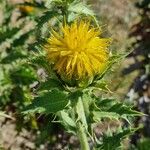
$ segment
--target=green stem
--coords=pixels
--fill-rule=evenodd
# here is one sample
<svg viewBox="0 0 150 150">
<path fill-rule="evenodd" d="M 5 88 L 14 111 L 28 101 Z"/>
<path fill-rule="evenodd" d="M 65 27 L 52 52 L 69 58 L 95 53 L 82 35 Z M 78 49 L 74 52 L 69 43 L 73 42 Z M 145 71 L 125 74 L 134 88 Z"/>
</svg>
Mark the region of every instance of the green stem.
<svg viewBox="0 0 150 150">
<path fill-rule="evenodd" d="M 85 132 L 85 130 L 83 126 L 79 121 L 77 124 L 77 133 L 81 146 L 81 150 L 90 150 L 88 142 L 87 136 Z"/>
<path fill-rule="evenodd" d="M 86 132 L 86 128 L 87 124 L 86 121 L 86 117 L 84 109 L 83 104 L 81 97 L 78 99 L 77 105 L 76 103 L 75 108 L 75 112 L 78 116 L 76 123 L 77 133 L 78 138 L 80 142 L 81 148 L 81 150 L 90 150 L 89 146 L 88 139 Z"/>
</svg>

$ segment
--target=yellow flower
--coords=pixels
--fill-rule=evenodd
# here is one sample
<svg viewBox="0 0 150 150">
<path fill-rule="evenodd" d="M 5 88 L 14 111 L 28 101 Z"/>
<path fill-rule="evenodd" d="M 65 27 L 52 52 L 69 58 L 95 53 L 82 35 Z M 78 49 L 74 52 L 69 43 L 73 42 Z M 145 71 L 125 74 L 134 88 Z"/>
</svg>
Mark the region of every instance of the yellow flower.
<svg viewBox="0 0 150 150">
<path fill-rule="evenodd" d="M 70 25 L 65 24 L 61 29 L 59 34 L 58 32 L 52 31 L 52 35 L 48 40 L 46 45 L 44 46 L 47 52 L 47 57 L 50 62 L 54 64 L 54 68 L 60 76 L 69 80 L 83 80 L 86 78 L 92 78 L 97 74 L 101 74 L 104 69 L 108 63 L 109 54 L 108 49 L 109 44 L 110 42 L 110 38 L 100 38 L 99 36 L 101 35 L 102 31 L 90 25 L 90 22 L 80 21 L 75 21 Z"/>
<path fill-rule="evenodd" d="M 20 11 L 24 13 L 32 13 L 34 11 L 34 7 L 30 6 L 19 6 Z"/>
<path fill-rule="evenodd" d="M 23 6 L 20 5 L 19 8 L 21 12 L 26 13 L 32 13 L 33 12 L 35 8 L 32 6 L 25 6 L 21 5 Z M 24 0 L 26 1 L 24 2 L 33 3 L 33 0 Z"/>
</svg>

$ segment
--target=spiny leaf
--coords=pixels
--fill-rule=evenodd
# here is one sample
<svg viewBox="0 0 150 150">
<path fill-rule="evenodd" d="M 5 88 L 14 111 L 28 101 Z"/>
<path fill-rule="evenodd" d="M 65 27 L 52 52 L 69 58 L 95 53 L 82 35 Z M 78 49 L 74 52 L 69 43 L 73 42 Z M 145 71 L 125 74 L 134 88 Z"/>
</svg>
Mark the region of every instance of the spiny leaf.
<svg viewBox="0 0 150 150">
<path fill-rule="evenodd" d="M 80 90 L 75 90 L 77 91 L 72 92 L 69 94 L 69 98 L 71 101 L 76 103 L 76 102 L 80 96 L 81 97 L 83 94 L 84 93 Z"/>
<path fill-rule="evenodd" d="M 120 115 L 124 115 L 135 116 L 139 116 L 144 115 L 143 113 L 133 110 L 131 106 L 126 105 L 123 103 L 119 102 L 116 100 L 112 98 L 107 98 L 105 99 L 104 99 L 100 100 L 102 99 L 97 99 L 96 105 L 102 110 L 100 111 L 105 111 L 112 112 L 116 113 Z"/>
<path fill-rule="evenodd" d="M 39 90 L 46 90 L 55 89 L 53 88 L 62 89 L 60 90 L 64 89 L 63 86 L 60 81 L 53 79 L 49 78 L 48 80 L 47 78 L 47 81 L 41 83 L 40 88 L 39 86 Z"/>
<path fill-rule="evenodd" d="M 75 1 L 69 5 L 68 11 L 77 13 L 78 14 L 82 14 L 87 15 L 94 16 L 94 12 L 90 9 L 87 7 L 89 6 L 87 6 L 83 3 L 81 2 Z"/>
<path fill-rule="evenodd" d="M 37 23 L 37 27 L 39 28 L 43 26 L 43 24 L 44 24 L 54 17 L 56 17 L 58 14 L 58 12 L 53 10 L 54 11 L 46 11 L 39 19 L 39 17 L 36 19 Z"/>
<path fill-rule="evenodd" d="M 32 104 L 31 104 L 24 109 L 26 110 L 22 113 L 31 113 L 35 112 L 46 113 L 54 113 L 59 111 L 65 108 L 68 103 L 67 95 L 64 93 L 58 90 L 54 89 L 55 90 L 52 90 L 48 92 L 43 93 L 38 97 L 37 97 L 33 100 Z"/>
<path fill-rule="evenodd" d="M 14 47 L 22 45 L 24 45 L 26 41 L 32 33 L 34 30 L 31 30 L 23 34 L 19 37 L 19 40 L 18 38 L 14 40 L 12 46 Z"/>
<path fill-rule="evenodd" d="M 120 116 L 119 114 L 112 112 L 108 112 L 98 111 L 94 111 L 92 112 L 93 116 L 93 120 L 99 122 L 100 120 L 105 118 L 114 119 L 118 120 Z"/>
<path fill-rule="evenodd" d="M 53 5 L 51 4 L 54 3 L 61 4 L 62 2 L 62 0 L 47 0 L 45 4 L 46 7 L 49 8 Z"/>
<path fill-rule="evenodd" d="M 95 109 L 93 112 L 93 119 L 97 121 L 99 121 L 103 118 L 116 119 L 116 120 L 123 119 L 127 120 L 128 122 L 128 117 L 140 116 L 144 115 L 142 113 L 134 110 L 133 111 L 131 107 L 126 105 L 122 103 L 120 103 L 113 99 L 106 99 L 101 101 L 100 101 L 96 103 L 99 109 L 100 110 Z"/>
<path fill-rule="evenodd" d="M 46 65 L 45 56 L 41 55 L 38 55 L 40 56 L 36 56 L 31 58 L 30 59 L 31 64 L 36 65 L 43 67 L 44 67 L 45 63 Z"/>
<path fill-rule="evenodd" d="M 68 112 L 62 111 L 61 110 L 58 114 L 59 118 L 60 121 L 67 130 L 67 132 L 75 134 L 74 133 L 76 127 L 76 124 L 74 120 L 70 117 Z"/>
<path fill-rule="evenodd" d="M 118 104 L 113 105 L 108 111 L 117 113 L 122 116 L 122 115 L 133 116 L 138 116 L 145 115 L 140 112 L 133 110 L 132 109 L 130 106 L 127 106 L 121 103 L 116 103 Z"/>
<path fill-rule="evenodd" d="M 20 29 L 15 27 L 16 28 L 8 29 L 10 28 L 6 29 L 6 32 L 5 30 L 2 34 L 1 32 L 0 39 L 0 44 L 8 39 L 13 37 Z"/>
<path fill-rule="evenodd" d="M 131 129 L 126 129 L 118 133 L 115 133 L 111 136 L 106 135 L 103 137 L 102 144 L 98 144 L 97 146 L 97 150 L 118 150 L 118 149 L 120 150 L 121 146 L 121 141 L 128 136 L 132 134 L 137 130 L 138 130 L 137 128 L 133 128 Z"/>
<path fill-rule="evenodd" d="M 112 93 L 110 89 L 108 87 L 107 83 L 104 81 L 101 80 L 95 83 L 93 83 L 93 86 L 91 83 L 92 88 L 95 89 L 102 91 L 108 92 Z"/>
<path fill-rule="evenodd" d="M 16 49 L 12 48 L 12 51 L 5 57 L 1 60 L 1 63 L 4 64 L 8 64 L 14 62 L 18 59 L 22 59 L 27 58 L 27 56 L 24 51 L 21 51 L 21 49 Z"/>
<path fill-rule="evenodd" d="M 10 77 L 11 79 L 13 84 L 17 84 L 28 85 L 37 80 L 36 74 L 34 69 L 33 71 L 33 68 L 29 67 L 30 66 L 25 66 L 25 63 L 24 66 L 20 66 L 19 68 L 14 68 L 14 69 L 10 71 Z"/>
<path fill-rule="evenodd" d="M 105 99 L 104 99 L 100 100 L 102 99 L 97 99 L 96 104 L 101 110 L 106 110 L 106 109 L 111 107 L 112 106 L 116 103 L 116 100 L 113 98 L 107 98 Z"/>
</svg>

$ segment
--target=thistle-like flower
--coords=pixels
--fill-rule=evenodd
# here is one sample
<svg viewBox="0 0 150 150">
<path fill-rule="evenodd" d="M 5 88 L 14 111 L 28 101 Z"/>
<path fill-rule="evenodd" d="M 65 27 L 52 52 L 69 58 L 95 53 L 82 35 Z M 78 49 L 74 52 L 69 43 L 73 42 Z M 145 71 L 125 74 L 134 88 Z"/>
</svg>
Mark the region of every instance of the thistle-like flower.
<svg viewBox="0 0 150 150">
<path fill-rule="evenodd" d="M 32 13 L 34 11 L 34 7 L 30 6 L 19 6 L 20 11 L 24 13 Z"/>
<path fill-rule="evenodd" d="M 61 77 L 66 78 L 69 80 L 82 80 L 93 77 L 97 74 L 99 74 L 103 72 L 107 65 L 109 56 L 108 47 L 110 42 L 110 38 L 100 38 L 102 31 L 99 29 L 92 26 L 91 26 L 90 22 L 80 21 L 75 20 L 71 25 L 69 25 L 65 24 L 61 29 L 59 33 L 52 31 L 52 35 L 49 39 L 48 37 L 47 44 L 44 46 L 45 50 L 46 48 L 48 61 L 49 61 L 54 64 L 54 69 Z"/>
</svg>

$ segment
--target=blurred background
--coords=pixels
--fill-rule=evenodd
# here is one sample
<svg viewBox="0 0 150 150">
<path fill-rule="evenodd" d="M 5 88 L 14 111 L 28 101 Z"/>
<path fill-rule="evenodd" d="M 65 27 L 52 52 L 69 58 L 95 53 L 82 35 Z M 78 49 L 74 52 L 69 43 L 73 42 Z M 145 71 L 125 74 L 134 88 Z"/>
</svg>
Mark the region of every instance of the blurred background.
<svg viewBox="0 0 150 150">
<path fill-rule="evenodd" d="M 31 97 L 31 93 L 34 94 L 39 78 L 44 80 L 44 73 L 41 68 L 23 63 L 28 61 L 28 55 L 32 55 L 30 51 L 40 35 L 45 34 L 44 28 L 40 33 L 34 33 L 34 29 L 36 24 L 36 16 L 44 11 L 44 0 L 39 0 L 35 1 L 29 0 L 0 0 L 0 150 L 58 150 L 67 149 L 66 145 L 69 142 L 73 149 L 77 149 L 78 142 L 76 138 L 64 132 L 61 125 L 54 123 L 50 123 L 53 118 L 53 115 L 41 116 L 24 116 L 20 113 L 25 105 L 29 103 Z M 129 138 L 125 143 L 124 149 L 135 150 L 149 150 L 150 144 L 150 65 L 150 0 L 103 0 L 90 0 L 85 2 L 87 2 L 97 15 L 100 24 L 108 33 L 108 35 L 112 37 L 113 41 L 111 49 L 114 53 L 116 52 L 120 54 L 128 54 L 123 60 L 114 66 L 111 76 L 108 76 L 108 84 L 115 97 L 127 103 L 134 105 L 135 110 L 136 109 L 148 115 L 133 120 L 134 127 L 142 126 L 142 128 Z M 20 5 L 28 2 L 33 3 L 35 7 Z M 123 125 L 127 125 L 124 121 Z"/>
</svg>

